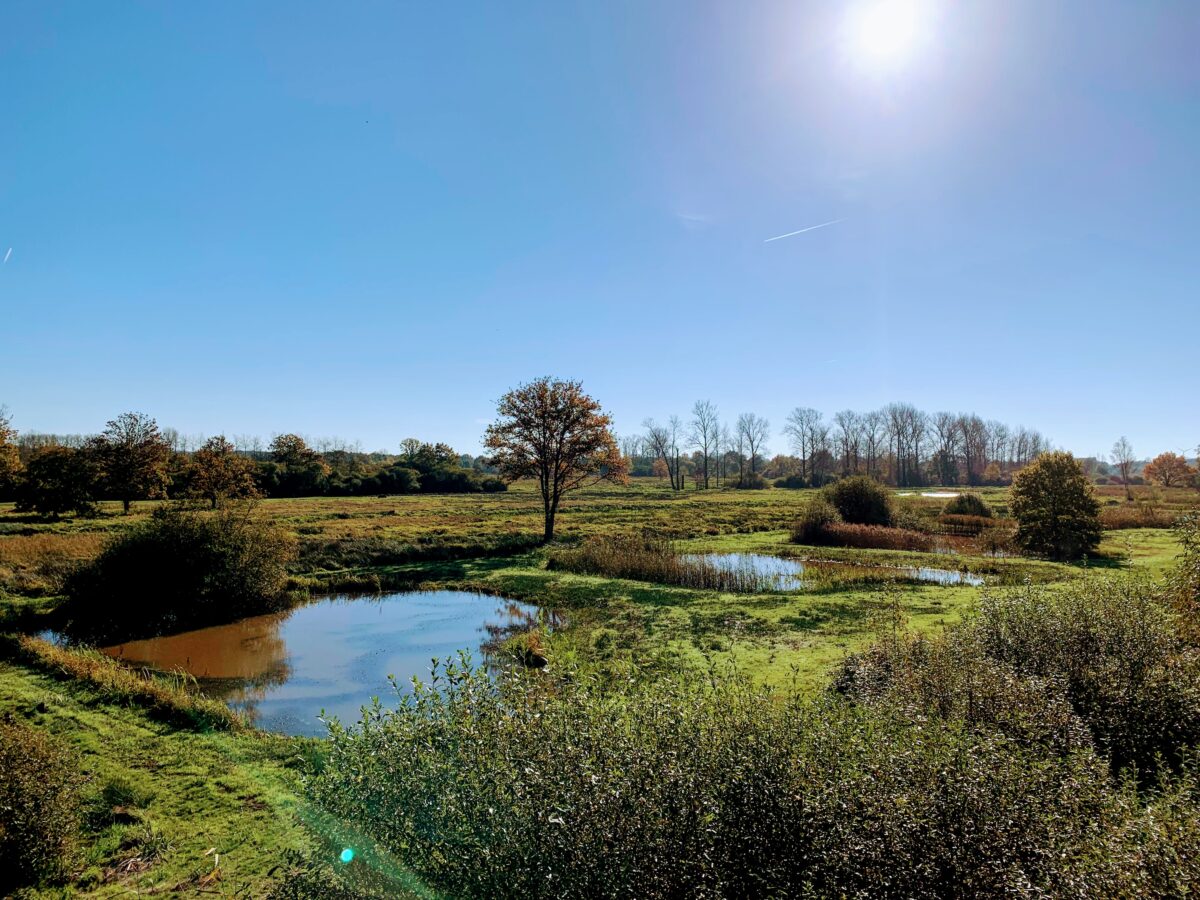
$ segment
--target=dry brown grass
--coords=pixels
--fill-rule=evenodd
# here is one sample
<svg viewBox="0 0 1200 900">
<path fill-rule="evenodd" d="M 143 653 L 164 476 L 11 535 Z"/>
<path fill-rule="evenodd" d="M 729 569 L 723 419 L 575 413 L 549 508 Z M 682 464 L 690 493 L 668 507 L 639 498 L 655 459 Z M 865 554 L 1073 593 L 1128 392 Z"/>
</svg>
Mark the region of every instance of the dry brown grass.
<svg viewBox="0 0 1200 900">
<path fill-rule="evenodd" d="M 44 532 L 35 534 L 7 536 L 0 540 L 0 589 L 31 595 L 61 592 L 64 578 L 77 566 L 95 557 L 99 552 L 104 539 L 102 534 L 91 532 L 61 533 Z"/>
</svg>

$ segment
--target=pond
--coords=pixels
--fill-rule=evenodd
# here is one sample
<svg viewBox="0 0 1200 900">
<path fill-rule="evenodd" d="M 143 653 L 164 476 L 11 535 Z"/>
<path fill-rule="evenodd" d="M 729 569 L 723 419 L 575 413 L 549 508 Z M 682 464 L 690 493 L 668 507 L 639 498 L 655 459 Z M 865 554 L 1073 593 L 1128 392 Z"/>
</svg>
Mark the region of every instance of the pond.
<svg viewBox="0 0 1200 900">
<path fill-rule="evenodd" d="M 806 586 L 802 576 L 806 567 L 831 572 L 859 572 L 889 574 L 935 584 L 980 586 L 985 582 L 983 577 L 969 572 L 929 567 L 869 566 L 829 561 L 810 561 L 806 563 L 799 560 L 754 553 L 714 553 L 688 556 L 684 559 L 700 560 L 727 571 L 744 572 L 759 576 L 767 580 L 773 590 L 782 591 L 800 590 Z"/>
<path fill-rule="evenodd" d="M 326 730 L 318 718 L 322 710 L 349 725 L 360 719 L 360 709 L 376 695 L 386 704 L 395 696 L 387 677 L 393 675 L 405 686 L 414 675 L 427 680 L 432 659 L 454 656 L 461 650 L 470 650 L 477 663 L 487 661 L 487 645 L 537 623 L 537 607 L 495 597 L 459 591 L 427 591 L 365 597 L 331 597 L 276 614 L 252 617 L 229 624 L 105 647 L 103 652 L 129 662 L 161 670 L 181 669 L 195 676 L 205 691 L 248 713 L 258 728 L 295 735 L 322 736 Z"/>
</svg>

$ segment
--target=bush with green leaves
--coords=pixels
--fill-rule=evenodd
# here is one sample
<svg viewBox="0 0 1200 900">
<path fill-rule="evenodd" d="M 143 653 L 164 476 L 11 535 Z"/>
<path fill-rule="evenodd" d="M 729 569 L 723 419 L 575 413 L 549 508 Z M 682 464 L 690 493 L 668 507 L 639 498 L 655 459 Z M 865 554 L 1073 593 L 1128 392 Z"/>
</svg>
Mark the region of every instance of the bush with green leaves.
<svg viewBox="0 0 1200 900">
<path fill-rule="evenodd" d="M 1100 507 L 1091 485 L 1080 464 L 1067 452 L 1045 453 L 1014 476 L 1010 497 L 1011 512 L 1018 523 L 1016 542 L 1027 551 L 1057 559 L 1077 559 L 1098 546 L 1102 536 Z"/>
<path fill-rule="evenodd" d="M 816 496 L 806 505 L 800 517 L 791 527 L 791 541 L 798 544 L 819 545 L 827 541 L 826 531 L 830 526 L 840 523 L 842 519 L 836 508 L 822 496 Z"/>
<path fill-rule="evenodd" d="M 376 705 L 353 730 L 332 724 L 327 765 L 308 784 L 313 799 L 394 857 L 392 867 L 418 875 L 431 888 L 457 897 L 1090 896 L 1120 894 L 1151 870 L 1160 884 L 1200 876 L 1197 860 L 1172 857 L 1181 839 L 1165 833 L 1128 784 L 1114 780 L 1060 700 L 1043 700 L 1033 679 L 1002 680 L 985 703 L 995 711 L 1012 699 L 1029 721 L 983 716 L 931 716 L 895 702 L 853 703 L 830 696 L 810 701 L 727 672 L 617 686 L 583 677 L 526 676 L 495 681 L 465 665 L 450 665 L 432 683 L 400 696 L 395 711 Z M 1170 785 L 1174 827 L 1195 843 L 1196 791 Z M 1139 843 L 1146 829 L 1159 829 L 1151 859 Z"/>
<path fill-rule="evenodd" d="M 231 506 L 211 513 L 164 505 L 145 520 L 110 539 L 96 558 L 69 578 L 64 612 L 71 632 L 94 638 L 160 633 L 222 622 L 286 608 L 287 567 L 295 553 L 294 541 L 277 527 L 254 516 L 251 506 Z"/>
<path fill-rule="evenodd" d="M 76 849 L 82 810 L 78 761 L 63 745 L 41 730 L 15 722 L 0 722 L 0 892 L 46 879 L 55 879 L 65 874 Z"/>
<path fill-rule="evenodd" d="M 994 515 L 991 507 L 976 493 L 962 493 L 948 501 L 943 510 L 943 514 L 969 516 L 984 518 L 990 518 Z"/>
<path fill-rule="evenodd" d="M 892 524 L 892 500 L 889 490 L 870 476 L 853 476 L 838 481 L 823 488 L 822 494 L 838 511 L 842 519 L 849 524 L 875 525 L 886 526 Z"/>
</svg>

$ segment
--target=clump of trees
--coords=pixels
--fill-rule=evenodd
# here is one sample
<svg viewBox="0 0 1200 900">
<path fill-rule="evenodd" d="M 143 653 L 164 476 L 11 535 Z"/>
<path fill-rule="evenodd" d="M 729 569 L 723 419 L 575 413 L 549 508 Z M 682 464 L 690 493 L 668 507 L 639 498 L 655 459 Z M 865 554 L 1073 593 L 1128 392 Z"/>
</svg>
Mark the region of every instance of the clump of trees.
<svg viewBox="0 0 1200 900">
<path fill-rule="evenodd" d="M 227 507 L 212 515 L 171 505 L 162 505 L 148 518 L 109 539 L 98 556 L 69 577 L 63 614 L 72 633 L 98 640 L 119 635 L 166 633 L 283 609 L 287 606 L 288 566 L 296 554 L 294 540 L 278 527 L 254 516 L 251 506 Z"/>
<path fill-rule="evenodd" d="M 160 429 L 155 419 L 138 412 L 125 413 L 110 421 L 100 435 L 17 435 L 5 410 L 0 407 L 0 499 L 15 499 L 18 509 L 49 516 L 93 514 L 100 500 L 119 500 L 127 513 L 134 500 L 192 498 L 207 501 L 214 510 L 229 501 L 271 497 L 504 491 L 508 486 L 483 459 L 459 454 L 445 444 L 405 439 L 398 454 L 356 452 L 334 442 L 319 450 L 294 433 L 277 435 L 265 449 L 256 439 L 241 438 L 242 447 L 220 434 L 203 441 L 183 439 L 171 429 Z"/>
<path fill-rule="evenodd" d="M 754 413 L 739 414 L 732 428 L 722 423 L 716 406 L 706 399 L 695 403 L 689 422 L 672 415 L 664 425 L 653 419 L 644 420 L 643 434 L 627 437 L 621 443 L 632 474 L 666 477 L 673 490 L 683 491 L 690 478 L 696 487 L 745 486 L 758 474 L 782 487 L 820 487 L 833 479 L 862 474 L 896 486 L 1004 484 L 1014 473 L 1049 448 L 1049 443 L 1038 431 L 985 420 L 972 413 L 925 413 L 908 404 L 894 403 L 872 412 L 840 411 L 828 421 L 819 410 L 799 406 L 791 412 L 782 431 L 793 453 L 769 458 L 770 423 Z"/>
<path fill-rule="evenodd" d="M 1062 451 L 1044 454 L 1015 476 L 1010 497 L 1011 512 L 1018 524 L 1015 541 L 1027 551 L 1057 559 L 1077 559 L 1098 546 L 1102 536 L 1100 507 L 1091 485 L 1078 461 L 1069 453 Z"/>
</svg>

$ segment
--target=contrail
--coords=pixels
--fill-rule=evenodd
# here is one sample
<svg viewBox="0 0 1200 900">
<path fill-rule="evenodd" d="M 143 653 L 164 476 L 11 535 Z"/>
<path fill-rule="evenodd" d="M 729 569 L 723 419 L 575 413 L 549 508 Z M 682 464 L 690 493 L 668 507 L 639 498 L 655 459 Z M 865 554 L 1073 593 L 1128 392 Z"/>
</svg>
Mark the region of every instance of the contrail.
<svg viewBox="0 0 1200 900">
<path fill-rule="evenodd" d="M 6 264 L 11 256 L 13 249 L 12 247 L 9 247 L 4 257 L 3 263 Z"/>
<path fill-rule="evenodd" d="M 765 239 L 764 242 L 770 242 L 800 234 L 832 225 L 844 221 L 844 219 L 840 218 L 831 221 L 806 227 L 799 230 L 783 234 Z"/>
</svg>

